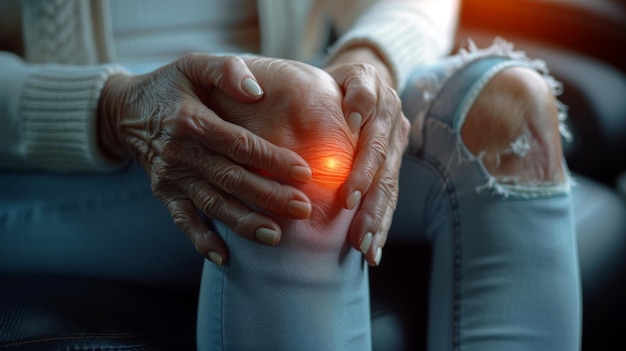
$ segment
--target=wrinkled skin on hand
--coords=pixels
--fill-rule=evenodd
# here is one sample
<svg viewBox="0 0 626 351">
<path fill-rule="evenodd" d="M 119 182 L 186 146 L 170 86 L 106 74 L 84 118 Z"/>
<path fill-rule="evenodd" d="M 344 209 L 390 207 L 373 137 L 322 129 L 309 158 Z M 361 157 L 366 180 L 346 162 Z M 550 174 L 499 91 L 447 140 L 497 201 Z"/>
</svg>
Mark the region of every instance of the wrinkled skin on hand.
<svg viewBox="0 0 626 351">
<path fill-rule="evenodd" d="M 305 182 L 310 179 L 310 169 L 302 157 L 287 149 L 275 146 L 246 129 L 226 121 L 212 111 L 211 106 L 206 104 L 206 98 L 215 88 L 242 102 L 253 103 L 263 96 L 246 88 L 245 79 L 255 77 L 240 58 L 192 54 L 144 76 L 116 75 L 108 80 L 101 95 L 99 107 L 99 134 L 102 148 L 113 157 L 133 157 L 149 174 L 154 195 L 167 207 L 175 222 L 187 235 L 200 253 L 219 265 L 226 259 L 227 249 L 221 239 L 206 227 L 198 211 L 213 219 L 221 221 L 243 237 L 274 246 L 280 239 L 281 229 L 272 218 L 252 209 L 251 205 L 273 214 L 288 218 L 307 218 L 310 202 L 306 195 L 292 186 L 281 184 L 280 180 Z M 252 170 L 261 170 L 274 179 L 267 178 Z"/>
<path fill-rule="evenodd" d="M 266 140 L 294 151 L 304 158 L 311 168 L 312 174 L 311 181 L 299 184 L 289 183 L 304 192 L 312 201 L 311 214 L 308 219 L 292 220 L 276 217 L 277 222 L 287 230 L 284 235 L 292 235 L 299 238 L 310 237 L 306 241 L 312 250 L 331 238 L 342 243 L 346 240 L 349 227 L 354 213 L 343 209 L 339 197 L 339 190 L 350 172 L 356 149 L 358 135 L 350 131 L 342 112 L 341 105 L 343 96 L 337 83 L 325 72 L 318 68 L 294 61 L 257 57 L 247 57 L 243 58 L 250 69 L 264 86 L 265 92 L 264 97 L 259 101 L 249 104 L 239 102 L 219 90 L 213 90 L 209 95 L 207 100 L 217 113 L 235 124 L 243 126 Z M 318 237 L 328 238 L 323 240 L 314 240 Z"/>
<path fill-rule="evenodd" d="M 361 204 L 350 229 L 350 238 L 352 245 L 362 251 L 371 265 L 379 265 L 382 251 L 397 203 L 399 172 L 403 154 L 407 147 L 410 124 L 401 109 L 401 102 L 396 92 L 392 87 L 389 77 L 381 74 L 385 69 L 364 63 L 368 61 L 369 53 L 367 59 L 358 58 L 356 63 L 350 56 L 344 63 L 340 57 L 324 69 L 337 81 L 344 92 L 343 111 L 353 129 L 360 129 L 360 133 L 357 154 L 352 171 L 341 191 L 341 198 L 345 200 L 346 208 L 354 207 L 355 199 L 362 198 Z M 358 115 L 355 121 L 355 111 Z"/>
<path fill-rule="evenodd" d="M 324 202 L 338 202 L 337 194 L 350 172 L 356 148 L 358 134 L 350 131 L 342 112 L 341 105 L 343 96 L 336 82 L 323 70 L 306 64 L 294 61 L 261 57 L 247 57 L 243 59 L 253 73 L 264 83 L 265 93 L 263 99 L 250 104 L 241 103 L 229 97 L 222 91 L 214 90 L 208 95 L 208 104 L 220 115 L 230 122 L 242 126 L 276 145 L 288 148 L 303 157 L 312 170 L 311 182 L 304 184 L 293 184 L 295 187 L 313 189 L 306 184 L 313 183 L 320 187 L 319 191 L 307 193 L 311 200 L 315 200 L 314 206 Z"/>
</svg>

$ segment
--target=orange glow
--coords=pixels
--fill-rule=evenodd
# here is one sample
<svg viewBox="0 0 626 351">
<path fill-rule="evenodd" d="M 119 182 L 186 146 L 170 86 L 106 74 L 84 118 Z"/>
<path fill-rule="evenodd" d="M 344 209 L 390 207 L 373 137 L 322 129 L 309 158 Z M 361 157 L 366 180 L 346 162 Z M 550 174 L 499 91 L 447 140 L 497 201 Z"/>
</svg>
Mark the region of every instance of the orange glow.
<svg viewBox="0 0 626 351">
<path fill-rule="evenodd" d="M 335 170 L 337 167 L 337 162 L 336 158 L 332 157 L 327 157 L 325 161 L 325 167 L 329 169 L 330 170 Z"/>
<path fill-rule="evenodd" d="M 334 155 L 330 156 L 326 156 L 313 160 L 309 160 L 312 171 L 312 181 L 325 187 L 330 188 L 339 188 L 344 182 L 350 173 L 351 167 L 351 160 Z"/>
</svg>

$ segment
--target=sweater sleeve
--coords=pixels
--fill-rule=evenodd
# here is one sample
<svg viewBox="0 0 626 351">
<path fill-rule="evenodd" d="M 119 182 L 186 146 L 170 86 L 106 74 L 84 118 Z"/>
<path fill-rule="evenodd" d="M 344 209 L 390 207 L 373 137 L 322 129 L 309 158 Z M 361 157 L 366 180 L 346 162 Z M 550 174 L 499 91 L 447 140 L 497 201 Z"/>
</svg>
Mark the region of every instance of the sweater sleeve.
<svg viewBox="0 0 626 351">
<path fill-rule="evenodd" d="M 416 66 L 432 62 L 448 54 L 452 49 L 460 4 L 458 0 L 424 0 L 402 1 L 388 1 L 380 0 L 366 6 L 353 6 L 354 11 L 359 13 L 345 14 L 346 5 L 341 10 L 344 15 L 338 14 L 333 17 L 340 36 L 338 41 L 330 50 L 330 58 L 346 48 L 362 44 L 367 44 L 374 47 L 392 70 L 398 89 L 402 89 L 405 85 L 409 75 Z"/>
<path fill-rule="evenodd" d="M 110 75 L 125 71 L 114 65 L 87 66 L 39 65 L 25 64 L 20 58 L 8 53 L 0 52 L 0 125 L 0 168 L 11 169 L 38 169 L 61 172 L 84 171 L 101 171 L 114 170 L 122 166 L 125 162 L 108 158 L 99 150 L 96 126 L 97 109 L 100 93 L 106 80 Z"/>
</svg>

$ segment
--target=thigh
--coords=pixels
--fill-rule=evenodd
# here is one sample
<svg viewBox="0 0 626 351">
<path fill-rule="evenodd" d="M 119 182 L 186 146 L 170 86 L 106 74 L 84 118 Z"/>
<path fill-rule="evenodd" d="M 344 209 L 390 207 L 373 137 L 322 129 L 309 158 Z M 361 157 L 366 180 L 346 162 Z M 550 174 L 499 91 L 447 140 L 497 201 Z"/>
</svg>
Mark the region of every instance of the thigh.
<svg viewBox="0 0 626 351">
<path fill-rule="evenodd" d="M 56 174 L 41 172 L 0 172 L 0 274 L 8 275 L 21 274 L 63 274 L 127 280 L 160 284 L 196 282 L 200 271 L 201 259 L 183 234 L 176 228 L 167 211 L 152 195 L 149 180 L 144 171 L 136 165 L 132 165 L 118 172 L 102 174 L 85 173 L 77 174 Z"/>
</svg>

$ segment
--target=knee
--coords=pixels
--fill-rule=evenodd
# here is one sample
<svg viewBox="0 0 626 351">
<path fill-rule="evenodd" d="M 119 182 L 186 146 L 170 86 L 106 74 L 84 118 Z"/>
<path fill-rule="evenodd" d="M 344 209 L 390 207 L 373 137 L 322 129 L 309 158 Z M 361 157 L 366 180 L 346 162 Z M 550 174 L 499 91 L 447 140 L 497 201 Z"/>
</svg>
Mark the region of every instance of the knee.
<svg viewBox="0 0 626 351">
<path fill-rule="evenodd" d="M 532 69 L 515 67 L 507 69 L 497 74 L 484 88 L 469 111 L 461 132 L 464 143 L 473 154 L 480 156 L 486 168 L 493 176 L 509 179 L 514 179 L 521 184 L 541 182 L 564 182 L 566 177 L 563 163 L 557 102 L 550 88 L 541 75 Z"/>
</svg>

